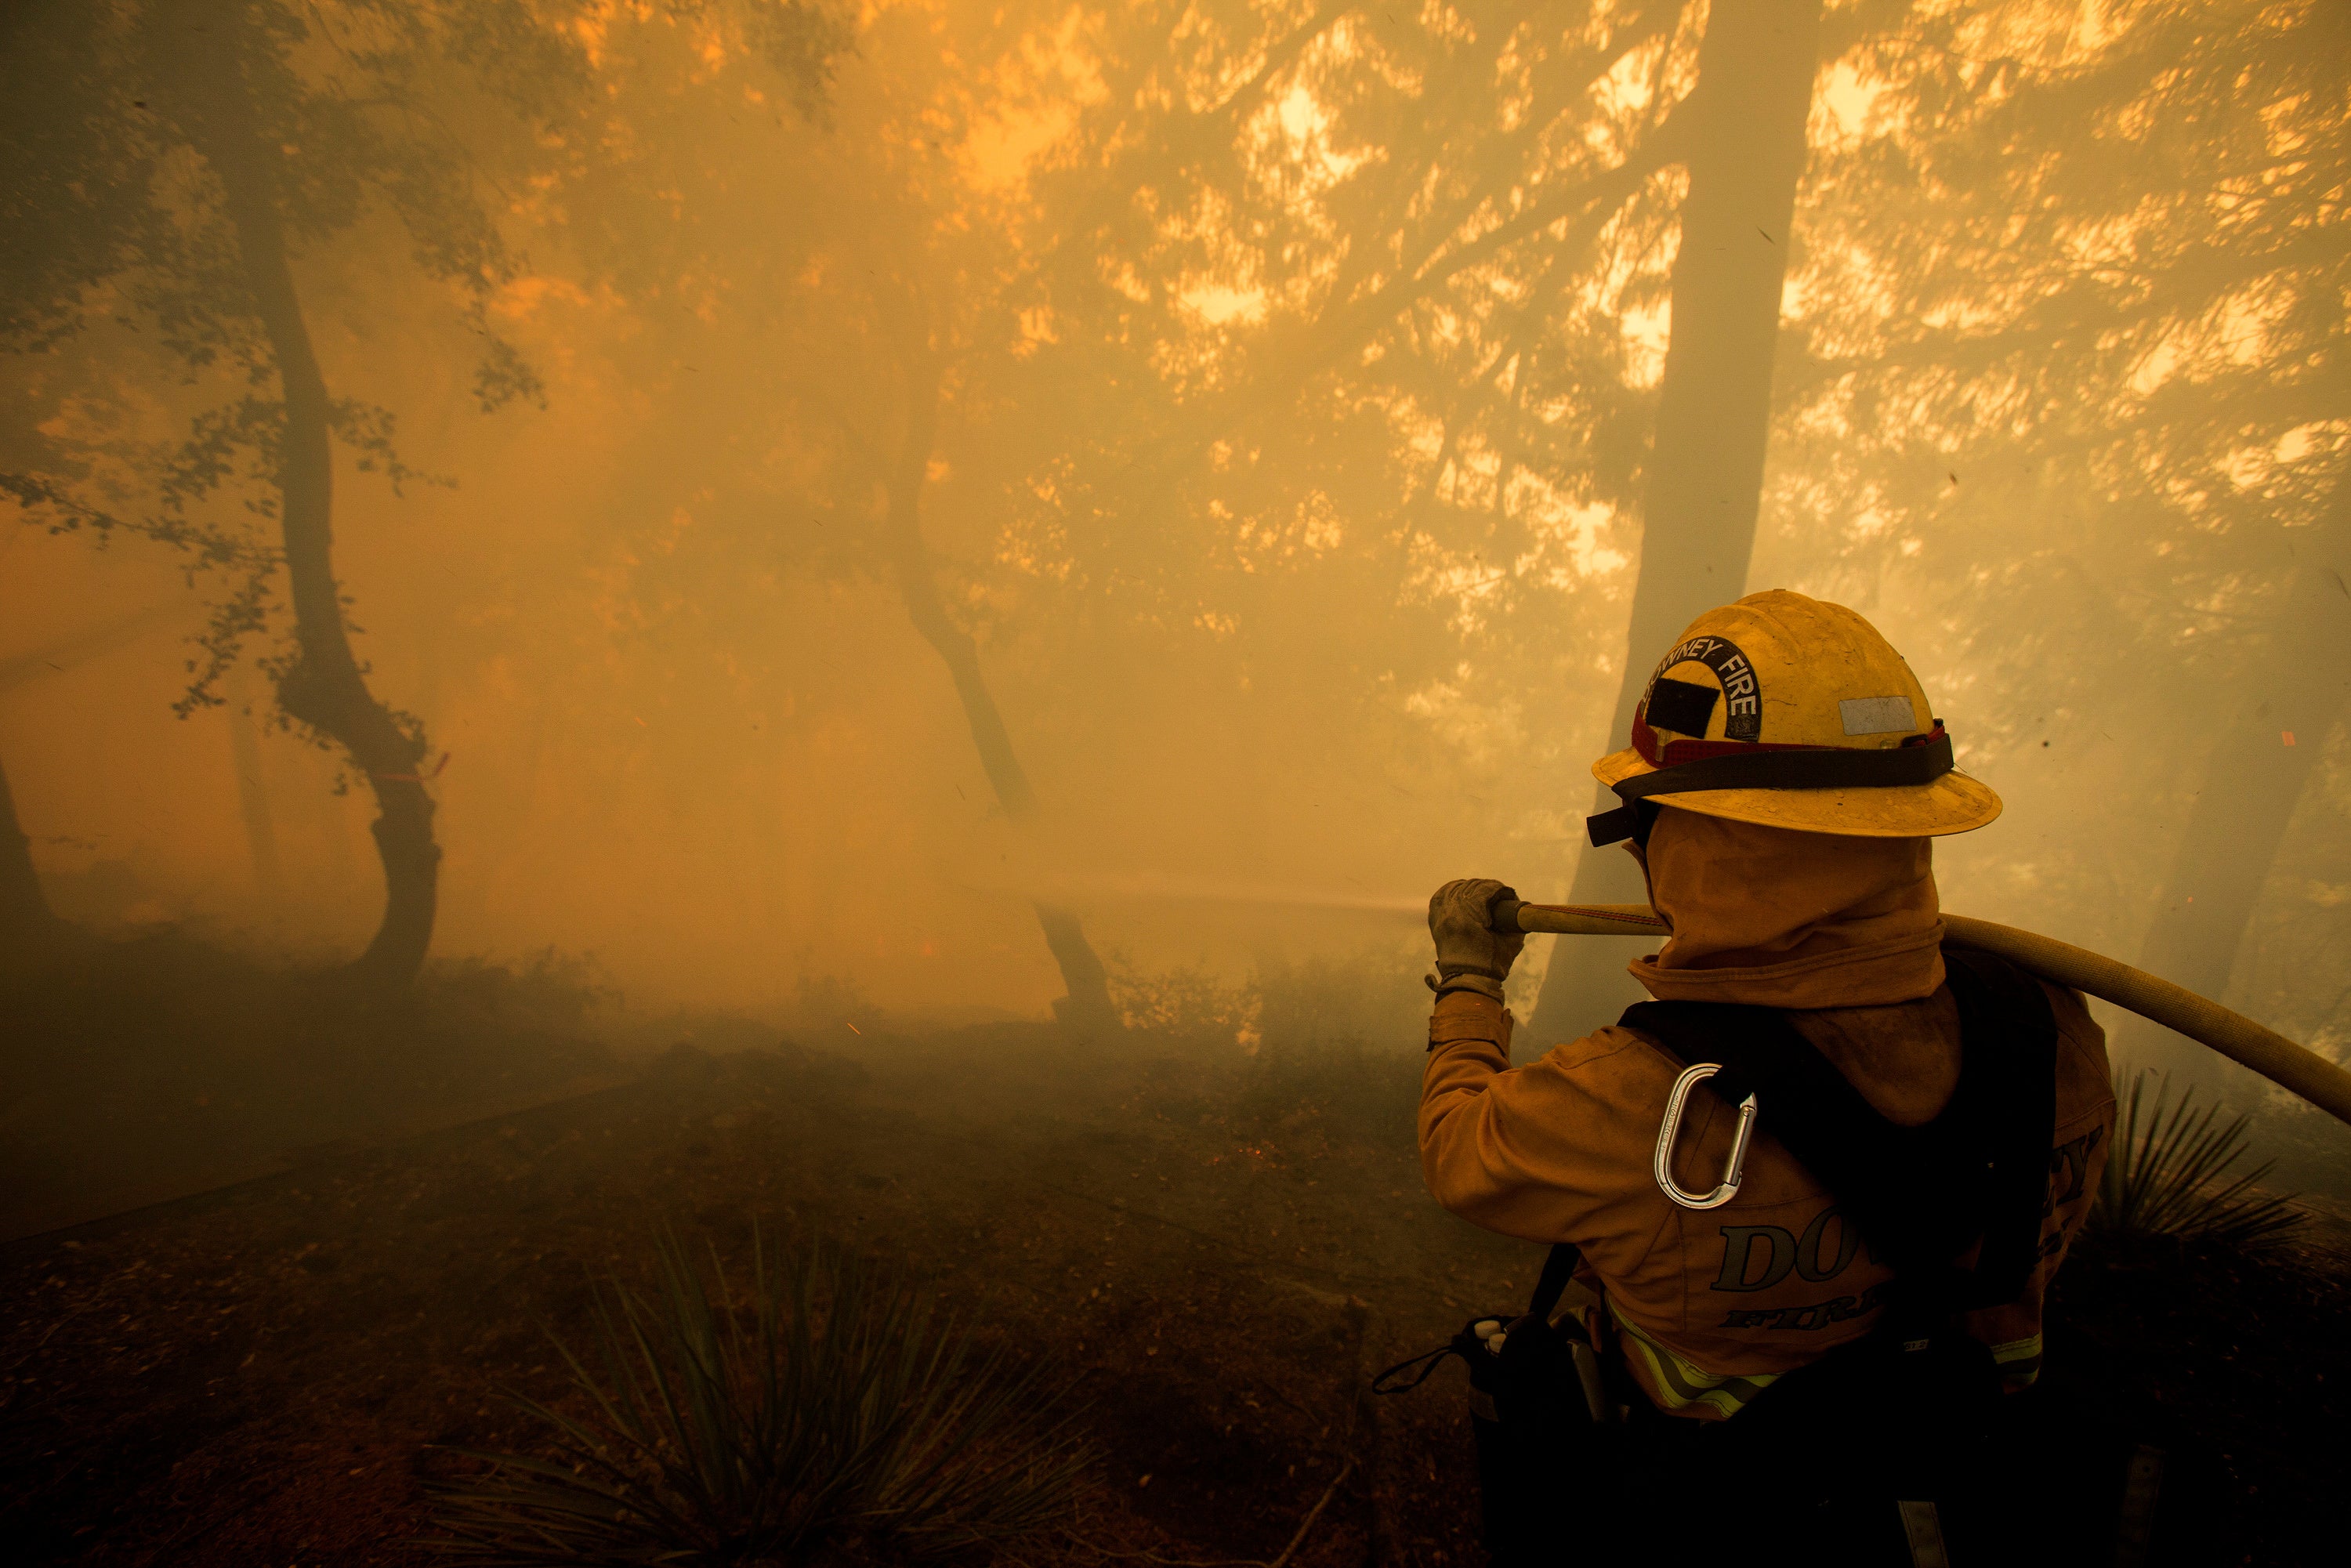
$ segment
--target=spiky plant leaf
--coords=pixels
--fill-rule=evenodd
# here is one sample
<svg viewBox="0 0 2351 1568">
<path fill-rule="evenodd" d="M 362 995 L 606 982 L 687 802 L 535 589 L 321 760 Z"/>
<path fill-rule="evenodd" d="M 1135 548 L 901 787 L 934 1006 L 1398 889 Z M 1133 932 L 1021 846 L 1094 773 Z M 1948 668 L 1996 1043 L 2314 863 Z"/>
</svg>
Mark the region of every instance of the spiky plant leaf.
<svg viewBox="0 0 2351 1568">
<path fill-rule="evenodd" d="M 545 1429 L 548 1457 L 471 1453 L 487 1470 L 437 1490 L 438 1552 L 454 1560 L 500 1564 L 748 1564 L 884 1554 L 902 1561 L 972 1546 L 1008 1546 L 1068 1519 L 1087 1456 L 1036 1370 L 1016 1370 L 999 1351 L 983 1351 L 900 1274 L 841 1249 L 814 1246 L 773 1260 L 755 1230 L 747 1307 L 729 1311 L 727 1275 L 713 1252 L 707 1277 L 674 1236 L 660 1239 L 651 1295 L 611 1285 L 595 1309 L 595 1369 L 559 1340 L 582 1413 L 514 1400 Z"/>
<path fill-rule="evenodd" d="M 2168 1074 L 2147 1098 L 2149 1074 L 2143 1071 L 2116 1089 L 2120 1113 L 2115 1146 L 2104 1169 L 2087 1227 L 2098 1237 L 2125 1240 L 2163 1237 L 2253 1249 L 2281 1240 L 2304 1221 L 2290 1197 L 2262 1193 L 2257 1186 L 2272 1168 L 2269 1161 L 2231 1179 L 2227 1173 L 2248 1153 L 2245 1115 L 2220 1124 L 2217 1107 L 2194 1107 L 2192 1088 L 2170 1103 Z"/>
</svg>

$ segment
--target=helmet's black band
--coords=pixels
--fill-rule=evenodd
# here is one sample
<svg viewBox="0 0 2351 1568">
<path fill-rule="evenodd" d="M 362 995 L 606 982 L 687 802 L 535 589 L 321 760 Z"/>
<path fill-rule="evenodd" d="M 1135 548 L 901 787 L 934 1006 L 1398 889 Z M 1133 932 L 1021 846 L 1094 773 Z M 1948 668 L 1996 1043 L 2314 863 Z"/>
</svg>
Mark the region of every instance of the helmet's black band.
<svg viewBox="0 0 2351 1568">
<path fill-rule="evenodd" d="M 1949 734 L 1938 734 L 1925 744 L 1880 749 L 1771 750 L 1709 758 L 1661 768 L 1621 780 L 1611 788 L 1625 804 L 1616 809 L 1587 818 L 1587 831 L 1595 848 L 1633 837 L 1638 825 L 1635 803 L 1647 797 L 1685 792 L 1752 789 L 1797 789 L 1916 786 L 1930 783 L 1955 767 Z"/>
</svg>

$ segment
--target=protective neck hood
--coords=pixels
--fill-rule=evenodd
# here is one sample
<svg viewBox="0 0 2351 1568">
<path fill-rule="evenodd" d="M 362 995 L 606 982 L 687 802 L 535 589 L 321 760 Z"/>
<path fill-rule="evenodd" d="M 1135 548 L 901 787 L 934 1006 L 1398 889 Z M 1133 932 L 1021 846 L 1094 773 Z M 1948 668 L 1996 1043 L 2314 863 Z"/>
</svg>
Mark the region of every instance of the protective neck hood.
<svg viewBox="0 0 2351 1568">
<path fill-rule="evenodd" d="M 1796 1009 L 1887 1005 L 1928 997 L 1944 982 L 1938 898 L 1931 869 L 1931 840 L 1821 834 L 1742 822 L 1665 807 L 1642 854 L 1654 904 L 1674 931 L 1663 951 L 1629 966 L 1635 977 L 1660 999 L 1737 1002 Z"/>
</svg>

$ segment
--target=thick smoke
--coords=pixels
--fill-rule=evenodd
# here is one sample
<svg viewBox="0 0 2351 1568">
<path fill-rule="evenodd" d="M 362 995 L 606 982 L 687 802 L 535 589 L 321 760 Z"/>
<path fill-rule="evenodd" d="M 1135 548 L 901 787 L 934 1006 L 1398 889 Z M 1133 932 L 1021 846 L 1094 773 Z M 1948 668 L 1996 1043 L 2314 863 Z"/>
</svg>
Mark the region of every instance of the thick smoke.
<svg viewBox="0 0 2351 1568">
<path fill-rule="evenodd" d="M 1487 873 L 1554 898 L 1576 883 L 1589 758 L 1608 746 L 1637 583 L 1702 601 L 1782 585 L 1854 604 L 1904 649 L 2006 817 L 1938 851 L 1947 904 L 2144 961 L 2338 1053 L 2351 859 L 2339 763 L 2345 583 L 2340 239 L 2327 225 L 2347 149 L 2327 10 L 2215 32 L 2157 5 L 2094 26 L 2074 7 L 2020 3 L 1945 18 L 1832 11 L 1813 59 L 1707 58 L 1703 9 L 1458 7 L 1448 21 L 1276 5 L 541 8 L 506 32 L 464 4 L 363 16 L 390 115 L 304 21 L 238 47 L 281 199 L 289 277 L 335 414 L 331 566 L 373 697 L 414 720 L 440 859 L 434 956 L 590 954 L 632 1005 L 782 1009 L 822 993 L 901 1014 L 1044 1016 L 1071 987 L 1070 933 L 1118 977 L 1369 953 L 1416 962 L 1410 906 L 1446 876 Z M 82 58 L 47 89 L 51 154 L 114 179 L 56 199 L 52 254 L 17 246 L 6 379 L 0 758 L 47 901 L 68 921 L 110 932 L 168 924 L 322 963 L 365 948 L 384 912 L 369 765 L 277 700 L 298 628 L 275 568 L 201 704 L 175 717 L 241 580 L 188 536 L 276 549 L 284 453 L 274 340 L 256 329 L 202 52 L 153 47 L 177 9 L 124 5 L 78 45 L 75 6 L 18 7 L 19 58 Z M 1708 73 L 1767 108 L 1780 69 L 1802 112 L 1775 332 L 1730 333 L 1678 242 L 1712 168 L 1769 152 L 1684 101 Z M 1656 455 L 1674 446 L 1671 346 L 1768 391 L 1765 463 L 1729 565 L 1664 533 Z M 189 298 L 222 336 L 192 352 L 170 325 Z"/>
</svg>

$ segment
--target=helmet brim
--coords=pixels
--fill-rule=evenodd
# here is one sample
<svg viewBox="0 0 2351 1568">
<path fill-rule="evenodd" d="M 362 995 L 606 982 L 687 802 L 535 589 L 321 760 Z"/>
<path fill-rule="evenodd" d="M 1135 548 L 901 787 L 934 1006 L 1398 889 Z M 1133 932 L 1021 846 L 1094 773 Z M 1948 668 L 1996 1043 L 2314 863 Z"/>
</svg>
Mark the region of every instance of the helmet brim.
<svg viewBox="0 0 2351 1568">
<path fill-rule="evenodd" d="M 1988 825 L 2001 813 L 2001 799 L 1986 784 L 1954 770 L 1923 785 L 1807 789 L 1747 789 L 1664 793 L 1645 797 L 1652 802 L 1723 819 L 1796 831 L 1862 837 L 1936 837 L 1965 832 Z M 1591 772 L 1603 785 L 1612 787 L 1625 779 L 1657 770 L 1635 750 L 1628 747 L 1593 762 Z"/>
</svg>

